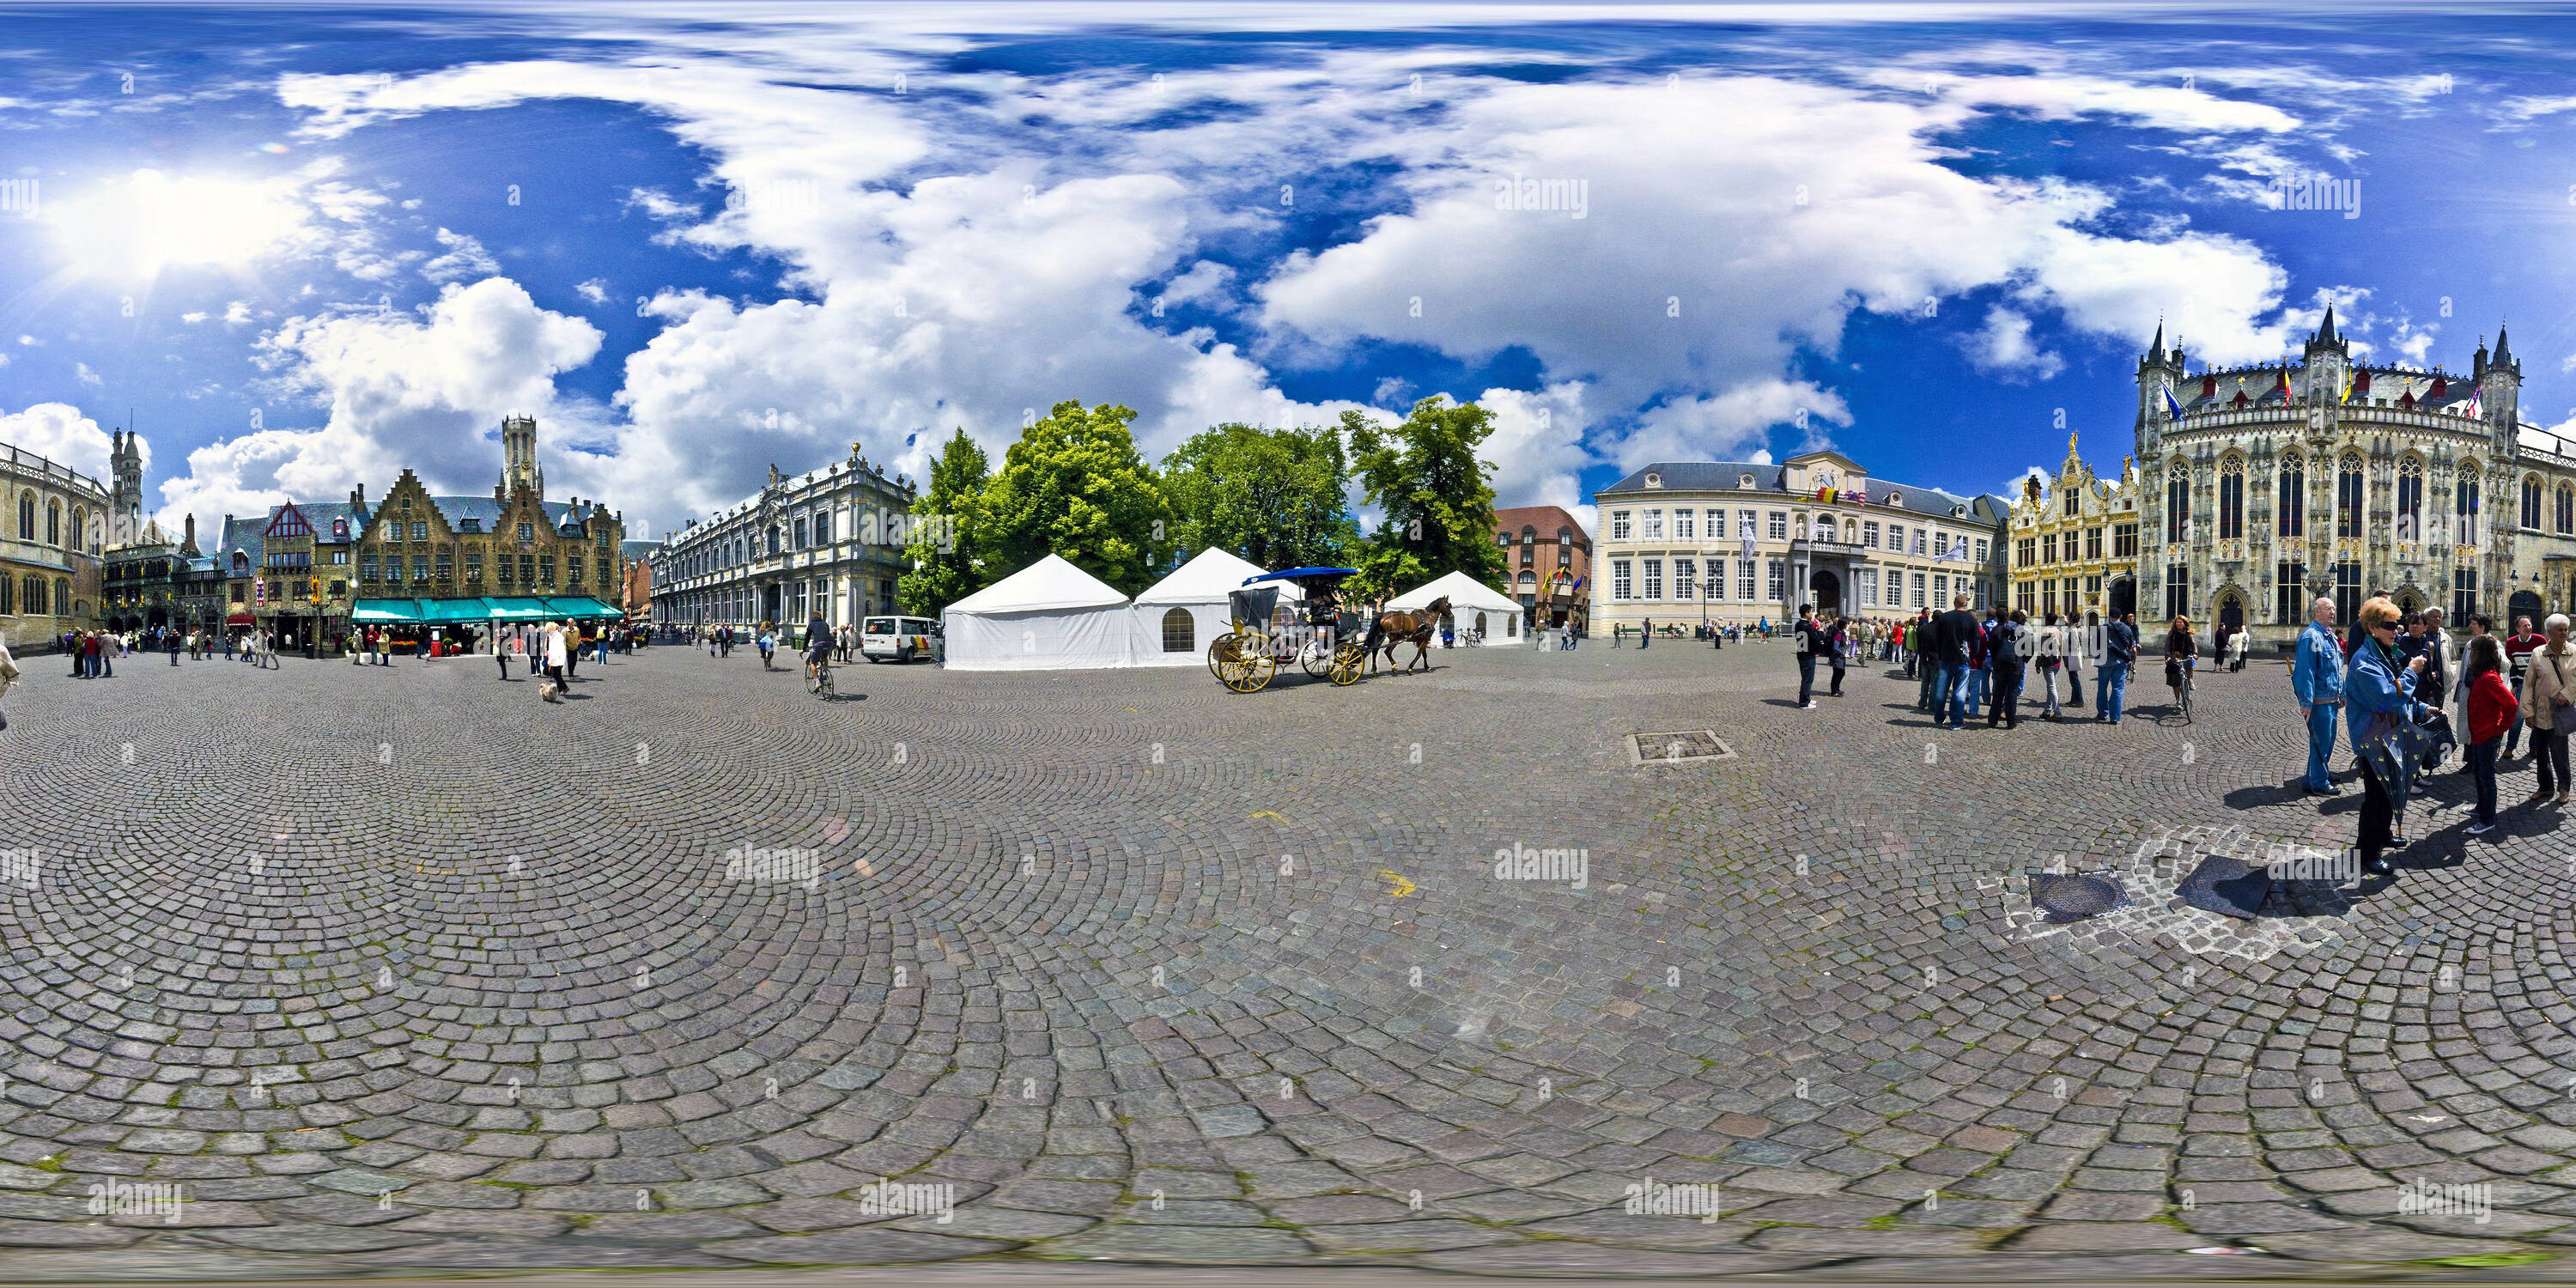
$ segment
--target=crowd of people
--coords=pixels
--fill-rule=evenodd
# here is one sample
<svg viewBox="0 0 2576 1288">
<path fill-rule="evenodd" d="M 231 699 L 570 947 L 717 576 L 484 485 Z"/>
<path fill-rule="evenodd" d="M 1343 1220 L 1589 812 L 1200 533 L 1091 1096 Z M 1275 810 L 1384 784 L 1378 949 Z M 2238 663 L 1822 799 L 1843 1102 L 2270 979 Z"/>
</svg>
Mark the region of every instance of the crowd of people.
<svg viewBox="0 0 2576 1288">
<path fill-rule="evenodd" d="M 2297 644 L 2292 685 L 2308 727 L 2309 757 L 2302 787 L 2312 796 L 2340 795 L 2330 767 L 2338 732 L 2347 740 L 2364 795 L 2357 844 L 2364 871 L 2384 876 L 2394 871 L 2385 854 L 2408 844 L 2404 817 L 2409 799 L 2426 793 L 2425 776 L 2438 770 L 2454 749 L 2460 752 L 2459 772 L 2473 777 L 2475 803 L 2467 835 L 2486 835 L 2499 825 L 2499 778 L 2528 729 L 2535 788 L 2520 808 L 2565 807 L 2570 799 L 2568 736 L 2576 727 L 2576 656 L 2565 614 L 2550 614 L 2537 632 L 2528 616 L 2516 617 L 2510 635 L 2497 636 L 2491 617 L 2474 613 L 2456 638 L 2439 608 L 2409 612 L 2380 595 L 2363 602 L 2346 633 L 2338 635 L 2337 609 L 2330 599 L 2317 600 Z"/>
</svg>

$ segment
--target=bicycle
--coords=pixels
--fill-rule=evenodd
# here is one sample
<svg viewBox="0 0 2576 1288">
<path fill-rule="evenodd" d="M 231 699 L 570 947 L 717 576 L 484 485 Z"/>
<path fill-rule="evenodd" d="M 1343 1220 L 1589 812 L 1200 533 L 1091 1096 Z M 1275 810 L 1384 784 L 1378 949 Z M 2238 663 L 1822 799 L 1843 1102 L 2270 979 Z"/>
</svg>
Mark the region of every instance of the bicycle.
<svg viewBox="0 0 2576 1288">
<path fill-rule="evenodd" d="M 807 686 L 809 691 L 827 700 L 836 696 L 835 684 L 832 675 L 832 666 L 827 662 L 809 662 L 807 668 Z"/>
<path fill-rule="evenodd" d="M 2187 725 L 2193 722 L 2192 683 L 2197 657 L 2181 659 L 2180 669 L 2181 684 L 2177 692 L 2182 717 Z"/>
</svg>

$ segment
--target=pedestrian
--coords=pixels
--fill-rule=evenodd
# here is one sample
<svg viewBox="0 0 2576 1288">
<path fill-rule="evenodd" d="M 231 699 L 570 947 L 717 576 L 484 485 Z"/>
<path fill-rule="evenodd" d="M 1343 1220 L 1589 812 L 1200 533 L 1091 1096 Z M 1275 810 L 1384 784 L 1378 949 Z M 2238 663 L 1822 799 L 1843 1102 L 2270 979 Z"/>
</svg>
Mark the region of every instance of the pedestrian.
<svg viewBox="0 0 2576 1288">
<path fill-rule="evenodd" d="M 550 622 L 545 625 L 542 639 L 547 683 L 540 688 L 541 697 L 548 702 L 560 703 L 568 689 L 566 674 L 568 663 L 568 652 L 563 630 L 558 624 Z"/>
<path fill-rule="evenodd" d="M 2138 642 L 2134 611 L 2130 611 L 2108 624 L 2103 631 L 2102 658 L 2097 674 L 2097 718 L 2116 726 L 2121 722 L 2128 673 L 2134 664 Z"/>
<path fill-rule="evenodd" d="M 1811 604 L 1798 605 L 1798 620 L 1795 627 L 1795 657 L 1800 676 L 1799 709 L 1815 709 L 1812 693 L 1817 657 L 1831 647 L 1825 631 L 1814 618 Z"/>
<path fill-rule="evenodd" d="M 1966 609 L 1971 597 L 1963 593 L 1953 596 L 1953 607 L 1937 617 L 1931 649 L 1926 655 L 1927 670 L 1937 670 L 1938 682 L 1931 705 L 1936 727 L 1945 723 L 1953 732 L 1964 727 L 1968 673 L 1983 642 L 1980 620 Z"/>
<path fill-rule="evenodd" d="M 717 658 L 719 649 L 719 639 L 717 633 L 708 633 L 705 638 L 708 652 L 711 659 Z"/>
<path fill-rule="evenodd" d="M 1837 616 L 1829 638 L 1830 645 L 1831 683 L 1830 692 L 1831 696 L 1841 696 L 1849 653 L 1857 646 L 1853 636 L 1854 625 L 1849 618 Z"/>
<path fill-rule="evenodd" d="M 2172 705 L 2175 713 L 2183 713 L 2184 689 L 2200 651 L 2189 618 L 2185 615 L 2177 615 L 2173 619 L 2164 642 L 2165 662 L 2165 676 L 2172 695 Z"/>
<path fill-rule="evenodd" d="M 2533 630 L 2531 617 L 2525 615 L 2516 617 L 2513 632 L 2502 644 L 2510 672 L 2510 682 L 2518 701 L 2524 690 L 2532 653 L 2546 642 L 2544 638 Z M 2500 762 L 2511 760 L 2519 744 L 2525 724 L 2517 719 L 2509 729 L 2499 758 Z"/>
<path fill-rule="evenodd" d="M 508 656 L 510 645 L 496 631 L 493 637 L 493 650 L 499 671 L 499 678 L 505 682 L 509 681 L 508 668 Z"/>
<path fill-rule="evenodd" d="M 2243 671 L 2250 647 L 2250 629 L 2238 628 L 2231 636 L 2228 653 L 2229 667 L 2231 672 L 2239 673 Z"/>
<path fill-rule="evenodd" d="M 2058 678 L 2065 665 L 2065 633 L 2055 613 L 2047 613 L 2044 618 L 2042 626 L 2035 632 L 2033 666 L 2044 685 L 2044 707 L 2041 714 L 2043 719 L 2053 723 L 2061 720 L 2062 712 L 2058 698 Z"/>
<path fill-rule="evenodd" d="M 2571 689 L 2571 680 L 2576 680 L 2576 661 L 2568 642 L 2569 619 L 2563 614 L 2552 614 L 2545 620 L 2546 639 L 2533 653 L 2520 710 L 2533 729 L 2533 758 L 2537 766 L 2538 788 L 2524 805 L 2537 806 L 2554 795 L 2556 804 L 2568 803 L 2570 782 L 2567 740 L 2571 725 L 2570 710 L 2576 708 L 2576 689 Z"/>
<path fill-rule="evenodd" d="M 235 655 L 238 638 L 232 631 L 225 631 L 224 652 L 226 660 L 235 660 Z"/>
<path fill-rule="evenodd" d="M 2292 672 L 2293 689 L 2309 731 L 2309 758 L 2302 786 L 2308 795 L 2333 796 L 2341 793 L 2331 780 L 2330 766 L 2345 679 L 2346 660 L 2336 636 L 2336 607 L 2331 597 L 2319 597 L 2311 606 L 2311 622 L 2298 637 Z"/>
<path fill-rule="evenodd" d="M 1654 630 L 1654 623 L 1649 618 L 1644 621 L 1640 637 L 1640 647 L 1641 651 L 1650 646 Z M 1444 623 L 1443 635 L 1444 639 L 1444 647 L 1448 647 L 1447 639 L 1448 631 Z M 1802 613 L 1805 611 L 1802 605 Z"/>
<path fill-rule="evenodd" d="M 2080 684 L 2079 664 L 2088 654 L 2096 658 L 2098 690 L 2100 631 L 2099 625 L 2079 625 L 2071 611 L 2067 615 L 2065 634 L 2065 674 L 2069 691 L 2066 707 L 2079 709 L 2085 706 Z"/>
<path fill-rule="evenodd" d="M 164 630 L 162 637 L 162 641 L 166 648 L 170 665 L 175 668 L 179 665 L 180 641 L 178 634 Z"/>
<path fill-rule="evenodd" d="M 2365 872 L 2383 877 L 2394 873 L 2384 856 L 2385 850 L 2404 845 L 2403 812 L 2421 744 L 2417 722 L 2428 710 L 2412 695 L 2428 662 L 2422 655 L 2401 659 L 2397 649 L 2400 609 L 2386 598 L 2375 598 L 2362 606 L 2357 618 L 2367 639 L 2353 650 L 2344 692 L 2349 736 L 2362 772 L 2365 793 L 2357 842 Z"/>
<path fill-rule="evenodd" d="M 1972 657 L 1968 679 L 1966 714 L 1969 719 L 1977 718 L 1980 710 L 1989 706 L 1991 696 L 1992 664 L 1990 641 L 1998 622 L 1997 609 L 1990 606 L 1978 620 L 1976 637 L 1972 643 Z"/>
<path fill-rule="evenodd" d="M 12 685 L 19 677 L 21 673 L 5 644 L 5 640 L 0 640 L 0 698 L 4 698 Z M 9 726 L 4 713 L 0 713 L 0 730 L 4 730 Z"/>
<path fill-rule="evenodd" d="M 1998 620 L 1988 639 L 1992 680 L 1988 721 L 1989 727 L 2017 728 L 2018 704 L 2024 681 L 2023 665 L 2032 648 L 2026 611 L 2017 609 Z"/>
<path fill-rule="evenodd" d="M 1939 633 L 1929 609 L 1920 610 L 1910 633 L 1913 649 L 1909 656 L 1909 673 L 1918 679 L 1919 688 L 1917 709 L 1932 712 L 1938 725 L 1939 710 L 1935 705 L 1939 666 L 1934 650 L 1936 637 Z"/>
<path fill-rule="evenodd" d="M 756 645 L 765 671 L 773 669 L 772 656 L 775 645 L 775 641 L 770 627 L 764 624 L 756 638 Z"/>
<path fill-rule="evenodd" d="M 2469 743 L 2464 757 L 2473 770 L 2477 798 L 2476 819 L 2466 830 L 2471 835 L 2483 834 L 2495 827 L 2497 808 L 2497 756 L 2506 727 L 2514 721 L 2515 697 L 2503 677 L 2504 663 L 2500 643 L 2491 635 L 2481 632 L 2472 635 L 2465 655 L 2463 676 L 2469 695 L 2467 700 Z"/>
</svg>

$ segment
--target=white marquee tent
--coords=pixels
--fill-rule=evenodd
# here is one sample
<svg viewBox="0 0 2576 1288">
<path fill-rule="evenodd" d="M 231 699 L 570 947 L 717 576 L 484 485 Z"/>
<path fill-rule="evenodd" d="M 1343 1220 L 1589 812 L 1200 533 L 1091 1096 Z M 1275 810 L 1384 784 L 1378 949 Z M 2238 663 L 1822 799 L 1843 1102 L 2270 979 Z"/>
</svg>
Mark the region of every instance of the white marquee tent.
<svg viewBox="0 0 2576 1288">
<path fill-rule="evenodd" d="M 948 607 L 943 617 L 947 668 L 961 670 L 1029 670 L 1109 668 L 1130 665 L 1130 606 L 1125 596 L 1059 556 L 1051 554 L 1032 565 Z"/>
<path fill-rule="evenodd" d="M 1460 572 L 1454 571 L 1388 601 L 1389 610 L 1420 610 L 1444 595 L 1450 599 L 1453 619 L 1459 631 L 1481 627 L 1486 645 L 1496 645 L 1520 641 L 1523 605 Z"/>
<path fill-rule="evenodd" d="M 1209 547 L 1135 598 L 1131 612 L 1132 664 L 1140 666 L 1203 665 L 1210 645 L 1232 625 L 1228 595 L 1247 579 L 1267 571 L 1221 548 Z M 1282 604 L 1300 599 L 1303 592 L 1294 584 L 1278 582 Z"/>
</svg>

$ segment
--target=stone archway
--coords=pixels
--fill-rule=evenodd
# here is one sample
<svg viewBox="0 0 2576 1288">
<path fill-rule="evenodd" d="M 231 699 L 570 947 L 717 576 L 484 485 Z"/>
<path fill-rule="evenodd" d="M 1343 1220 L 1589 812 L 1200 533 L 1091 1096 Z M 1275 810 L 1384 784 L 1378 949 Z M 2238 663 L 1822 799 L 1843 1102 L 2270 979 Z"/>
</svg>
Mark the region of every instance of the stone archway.
<svg viewBox="0 0 2576 1288">
<path fill-rule="evenodd" d="M 2108 613 L 2113 620 L 2135 611 L 2137 590 L 2135 577 L 2121 577 L 2113 580 L 2108 588 Z"/>
<path fill-rule="evenodd" d="M 1842 610 L 1842 586 L 1840 577 L 1830 570 L 1818 569 L 1811 574 L 1808 587 L 1811 602 L 1820 616 L 1829 617 L 1839 615 Z"/>
<path fill-rule="evenodd" d="M 2231 587 L 2222 591 L 2216 599 L 2213 614 L 2215 624 L 2226 627 L 2231 633 L 2244 628 L 2246 615 L 2245 598 L 2241 591 Z"/>
</svg>

